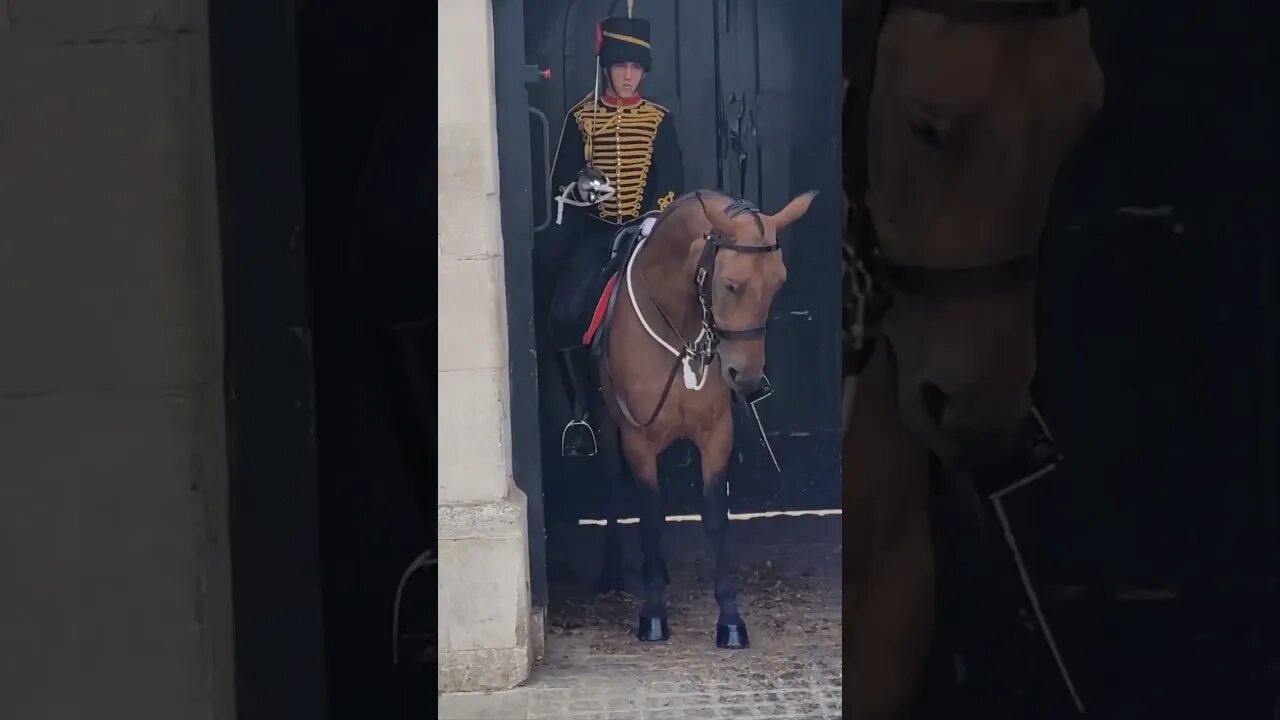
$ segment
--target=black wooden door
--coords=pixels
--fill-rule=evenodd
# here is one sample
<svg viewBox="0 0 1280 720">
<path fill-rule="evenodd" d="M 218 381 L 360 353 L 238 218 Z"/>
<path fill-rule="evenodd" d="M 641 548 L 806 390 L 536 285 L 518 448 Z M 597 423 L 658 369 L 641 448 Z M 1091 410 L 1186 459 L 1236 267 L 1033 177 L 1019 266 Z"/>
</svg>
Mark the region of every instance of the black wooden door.
<svg viewBox="0 0 1280 720">
<path fill-rule="evenodd" d="M 651 22 L 653 66 L 641 92 L 674 113 L 683 153 L 687 188 L 713 188 L 751 200 L 767 212 L 777 212 L 793 197 L 813 188 L 821 192 L 807 216 L 782 234 L 789 281 L 775 301 L 769 324 L 768 373 L 777 393 L 756 406 L 782 470 L 775 470 L 753 415 L 742 409 L 737 414 L 737 449 L 731 475 L 731 510 L 738 512 L 839 506 L 840 69 L 840 6 L 836 0 L 808 1 L 802 14 L 787 0 L 635 0 L 634 14 Z M 626 13 L 626 2 L 602 0 L 526 1 L 526 39 L 530 63 L 551 72 L 530 97 L 537 113 L 531 119 L 535 167 L 543 167 L 558 138 L 566 111 L 593 88 L 595 24 L 602 16 Z M 539 347 L 546 513 L 552 518 L 601 517 L 604 496 L 601 461 L 561 460 L 558 440 L 569 411 L 549 347 Z M 660 459 L 668 512 L 699 513 L 701 498 L 696 450 L 682 441 Z M 541 177 L 534 181 L 535 226 L 547 222 L 546 184 Z M 547 301 L 550 268 L 539 268 L 540 303 Z"/>
<path fill-rule="evenodd" d="M 1024 495 L 1018 523 L 1043 536 L 1041 577 L 1066 585 L 1092 581 L 1151 586 L 1187 584 L 1270 575 L 1280 557 L 1280 494 L 1277 490 L 1276 408 L 1280 406 L 1275 362 L 1280 342 L 1275 197 L 1275 103 L 1261 58 L 1269 46 L 1265 8 L 1238 0 L 1202 21 L 1187 8 L 1164 8 L 1160 28 L 1147 28 L 1139 18 L 1154 16 L 1133 8 L 1092 8 L 1094 43 L 1110 87 L 1130 87 L 1132 92 L 1110 93 L 1093 131 L 1074 152 L 1055 193 L 1057 210 L 1045 236 L 1041 302 L 1039 395 L 1069 462 L 1048 483 Z M 1155 12 L 1155 2 L 1137 3 Z"/>
<path fill-rule="evenodd" d="M 719 130 L 717 135 L 719 186 L 732 195 L 746 197 L 771 214 L 808 189 L 821 191 L 808 214 L 781 237 L 789 279 L 773 304 L 768 331 L 768 373 L 777 393 L 755 406 L 781 468 L 780 474 L 759 437 L 760 430 L 750 412 L 738 413 L 739 464 L 732 476 L 731 507 L 734 512 L 839 507 L 840 440 L 840 236 L 841 6 L 836 0 L 804 3 L 804 13 L 787 0 L 721 0 L 715 3 Z"/>
</svg>

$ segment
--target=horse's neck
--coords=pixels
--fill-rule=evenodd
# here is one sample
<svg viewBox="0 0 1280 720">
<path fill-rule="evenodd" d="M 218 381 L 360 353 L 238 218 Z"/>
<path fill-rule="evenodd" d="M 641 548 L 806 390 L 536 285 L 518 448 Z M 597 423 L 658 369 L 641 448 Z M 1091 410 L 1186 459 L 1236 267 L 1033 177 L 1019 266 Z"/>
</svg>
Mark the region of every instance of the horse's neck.
<svg viewBox="0 0 1280 720">
<path fill-rule="evenodd" d="M 682 240 L 670 240 L 670 233 L 664 233 L 665 237 L 650 237 L 637 260 L 637 266 L 643 277 L 638 279 L 643 285 L 646 294 L 660 306 L 661 310 L 687 340 L 692 340 L 688 333 L 696 330 L 700 319 L 693 272 L 689 265 L 689 243 Z"/>
</svg>

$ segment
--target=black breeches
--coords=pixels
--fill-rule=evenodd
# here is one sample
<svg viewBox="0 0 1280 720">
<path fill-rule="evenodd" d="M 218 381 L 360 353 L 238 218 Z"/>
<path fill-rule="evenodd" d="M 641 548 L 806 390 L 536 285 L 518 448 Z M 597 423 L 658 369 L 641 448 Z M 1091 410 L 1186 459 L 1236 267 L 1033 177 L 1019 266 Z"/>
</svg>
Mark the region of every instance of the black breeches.
<svg viewBox="0 0 1280 720">
<path fill-rule="evenodd" d="M 606 278 L 601 277 L 601 270 L 608 261 L 613 228 L 605 228 L 603 232 L 586 232 L 571 240 L 572 245 L 565 254 L 563 263 L 556 271 L 556 287 L 550 306 L 550 320 L 549 327 L 552 340 L 556 349 L 564 349 L 580 346 L 592 313 L 603 289 Z"/>
</svg>

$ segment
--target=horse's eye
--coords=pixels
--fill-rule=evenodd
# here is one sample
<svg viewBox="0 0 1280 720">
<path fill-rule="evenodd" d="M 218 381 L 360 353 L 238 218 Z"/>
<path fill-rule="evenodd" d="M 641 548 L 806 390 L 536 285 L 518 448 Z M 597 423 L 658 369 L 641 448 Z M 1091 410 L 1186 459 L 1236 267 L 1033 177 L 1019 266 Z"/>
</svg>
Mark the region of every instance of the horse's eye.
<svg viewBox="0 0 1280 720">
<path fill-rule="evenodd" d="M 725 280 L 724 285 L 725 289 L 730 293 L 736 293 L 738 290 L 738 285 L 732 282 L 726 281 Z"/>
<path fill-rule="evenodd" d="M 913 135 L 932 148 L 937 149 L 941 147 L 942 143 L 942 133 L 937 125 L 924 118 L 919 118 L 910 122 L 909 128 Z"/>
</svg>

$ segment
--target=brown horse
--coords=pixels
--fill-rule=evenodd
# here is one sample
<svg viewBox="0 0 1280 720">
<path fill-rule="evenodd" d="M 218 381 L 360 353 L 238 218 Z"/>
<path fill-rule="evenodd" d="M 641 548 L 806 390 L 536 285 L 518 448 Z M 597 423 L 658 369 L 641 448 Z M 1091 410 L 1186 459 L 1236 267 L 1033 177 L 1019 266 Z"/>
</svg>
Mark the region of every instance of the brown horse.
<svg viewBox="0 0 1280 720">
<path fill-rule="evenodd" d="M 1102 104 L 1103 78 L 1091 47 L 1087 12 L 1072 0 L 886 0 L 887 11 L 871 8 L 874 30 L 859 40 L 873 43 L 871 62 L 853 68 L 845 119 L 856 144 L 846 162 L 860 163 L 866 176 L 847 189 L 853 212 L 846 240 L 857 263 L 845 268 L 858 296 L 846 324 L 855 344 L 846 393 L 843 462 L 847 516 L 846 616 L 853 640 L 848 652 L 853 695 L 846 699 L 859 720 L 903 717 L 909 712 L 934 628 L 934 552 L 930 535 L 930 453 L 939 458 L 950 476 L 961 476 L 1009 455 L 1031 409 L 1030 386 L 1036 367 L 1034 339 L 1035 257 L 1054 178 L 1069 149 Z M 860 8 L 846 7 L 846 20 L 878 0 L 853 0 Z"/>
<path fill-rule="evenodd" d="M 698 191 L 679 198 L 660 215 L 651 232 L 623 257 L 603 329 L 592 338 L 603 404 L 616 429 L 601 431 L 603 455 L 620 452 L 619 468 L 639 482 L 645 599 L 640 615 L 638 638 L 644 642 L 669 639 L 664 593 L 669 580 L 659 543 L 665 521 L 658 477 L 658 455 L 680 437 L 693 441 L 700 454 L 705 505 L 702 518 L 714 557 L 714 595 L 719 607 L 716 637 L 718 647 L 743 648 L 749 644 L 746 626 L 738 612 L 727 547 L 728 501 L 725 476 L 734 442 L 732 391 L 746 396 L 758 390 L 765 378 L 765 325 L 773 298 L 787 277 L 776 234 L 805 214 L 817 192 L 797 197 L 775 215 L 765 215 L 746 203 L 709 191 Z M 614 500 L 610 505 L 601 589 L 621 589 L 621 548 L 617 535 L 617 491 L 621 478 L 611 478 Z"/>
</svg>

